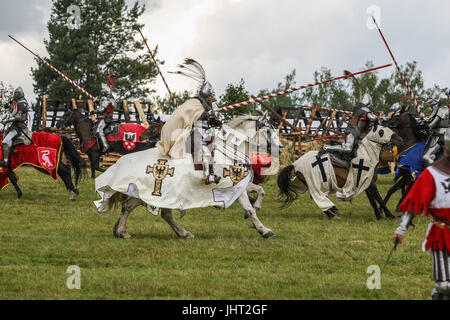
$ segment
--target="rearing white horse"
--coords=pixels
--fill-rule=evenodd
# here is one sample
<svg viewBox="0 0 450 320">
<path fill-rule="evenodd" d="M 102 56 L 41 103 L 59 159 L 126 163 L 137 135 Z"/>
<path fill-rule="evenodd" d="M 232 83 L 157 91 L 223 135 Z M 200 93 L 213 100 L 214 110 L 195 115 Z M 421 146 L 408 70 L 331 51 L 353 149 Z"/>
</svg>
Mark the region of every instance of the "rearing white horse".
<svg viewBox="0 0 450 320">
<path fill-rule="evenodd" d="M 276 132 L 272 127 L 265 116 L 256 118 L 249 116 L 242 116 L 234 119 L 225 125 L 217 132 L 215 140 L 214 170 L 216 175 L 221 176 L 221 181 L 217 184 L 204 185 L 202 181 L 203 172 L 195 170 L 192 156 L 189 152 L 183 159 L 174 159 L 161 155 L 157 148 L 147 150 L 122 156 L 114 165 L 109 168 L 95 180 L 95 188 L 102 198 L 94 202 L 99 213 L 108 213 L 117 204 L 122 203 L 121 215 L 114 227 L 114 235 L 119 238 L 131 238 L 126 229 L 126 222 L 131 212 L 140 205 L 144 205 L 152 214 L 157 215 L 160 209 L 162 218 L 167 222 L 179 237 L 186 238 L 194 238 L 193 234 L 185 229 L 174 220 L 172 209 L 181 210 L 211 206 L 222 208 L 228 208 L 236 199 L 241 204 L 256 230 L 266 239 L 275 235 L 271 229 L 265 227 L 257 217 L 255 208 L 251 204 L 247 194 L 246 189 L 253 176 L 250 164 L 250 154 L 255 147 L 263 144 L 270 145 L 275 149 L 281 146 Z"/>
</svg>

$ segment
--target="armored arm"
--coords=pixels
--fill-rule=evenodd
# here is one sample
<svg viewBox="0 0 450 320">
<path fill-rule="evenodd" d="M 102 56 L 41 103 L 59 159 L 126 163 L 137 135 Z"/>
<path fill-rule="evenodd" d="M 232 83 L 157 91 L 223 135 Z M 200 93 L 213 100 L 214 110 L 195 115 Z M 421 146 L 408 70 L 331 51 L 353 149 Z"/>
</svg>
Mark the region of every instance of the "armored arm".
<svg viewBox="0 0 450 320">
<path fill-rule="evenodd" d="M 411 211 L 407 211 L 409 212 L 406 212 L 401 216 L 399 225 L 395 232 L 397 234 L 403 236 L 405 236 L 408 228 L 412 223 L 412 219 L 413 220 L 415 216 L 413 212 Z"/>
<path fill-rule="evenodd" d="M 340 145 L 337 145 L 333 146 L 327 145 L 323 146 L 323 150 L 327 152 L 332 151 L 334 151 L 342 153 L 351 153 L 356 142 L 355 136 L 351 133 L 349 133 L 346 138 L 346 141 Z"/>
</svg>

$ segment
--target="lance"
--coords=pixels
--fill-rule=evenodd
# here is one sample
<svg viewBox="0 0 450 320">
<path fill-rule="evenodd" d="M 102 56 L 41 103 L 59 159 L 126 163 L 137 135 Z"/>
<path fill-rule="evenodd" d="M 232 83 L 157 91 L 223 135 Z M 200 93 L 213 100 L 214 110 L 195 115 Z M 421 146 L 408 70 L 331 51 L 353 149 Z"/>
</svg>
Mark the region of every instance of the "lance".
<svg viewBox="0 0 450 320">
<path fill-rule="evenodd" d="M 138 30 L 142 37 L 150 55 L 161 77 L 168 91 L 168 92 L 172 99 L 176 107 L 178 107 L 176 100 L 174 96 L 171 92 L 165 79 L 161 71 L 155 58 L 148 45 L 147 41 L 143 35 L 140 29 L 138 29 Z"/>
<path fill-rule="evenodd" d="M 327 139 L 341 135 L 339 134 L 333 134 L 331 135 L 330 135 L 322 137 L 311 139 L 303 141 L 301 141 L 305 143 L 309 142 L 316 141 L 324 139 Z"/>
<path fill-rule="evenodd" d="M 94 100 L 95 98 L 84 89 L 80 87 L 80 86 L 70 79 L 60 71 L 39 56 L 29 49 L 24 45 L 10 35 L 8 35 L 9 37 L 20 45 L 39 59 L 46 64 L 52 69 L 60 75 L 67 81 L 73 85 L 85 94 L 90 98 Z"/>
<path fill-rule="evenodd" d="M 421 110 L 416 98 L 415 97 L 407 81 L 405 76 L 401 70 L 389 46 L 381 30 L 374 17 L 372 15 L 372 19 L 377 28 L 377 29 L 383 40 L 389 52 L 390 56 L 391 56 L 400 75 L 411 96 L 412 97 L 416 107 L 417 112 L 418 112 L 421 119 L 423 119 L 424 115 Z"/>
<path fill-rule="evenodd" d="M 368 72 L 387 67 L 392 66 L 392 64 L 387 64 L 385 65 L 365 70 L 350 74 L 334 78 L 329 79 L 319 82 L 285 90 L 249 100 L 220 108 L 219 110 L 222 111 L 230 110 L 236 108 L 256 102 L 262 101 L 289 93 L 302 89 L 310 87 L 341 79 L 347 78 L 351 76 Z"/>
<path fill-rule="evenodd" d="M 413 100 L 413 98 L 411 97 L 409 97 L 397 94 L 394 94 L 395 96 L 400 97 L 406 99 Z M 417 101 L 422 103 L 426 103 L 426 102 L 422 100 L 416 99 Z"/>
</svg>

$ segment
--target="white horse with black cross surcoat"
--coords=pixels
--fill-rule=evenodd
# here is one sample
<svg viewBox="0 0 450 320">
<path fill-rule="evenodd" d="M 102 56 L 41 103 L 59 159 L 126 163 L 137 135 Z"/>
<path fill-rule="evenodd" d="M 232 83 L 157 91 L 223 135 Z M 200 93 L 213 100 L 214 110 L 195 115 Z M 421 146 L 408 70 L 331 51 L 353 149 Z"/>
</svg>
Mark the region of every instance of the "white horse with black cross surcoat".
<svg viewBox="0 0 450 320">
<path fill-rule="evenodd" d="M 302 156 L 291 165 L 284 168 L 280 173 L 278 177 L 278 184 L 281 194 L 286 196 L 285 204 L 288 204 L 297 198 L 297 193 L 305 193 L 308 189 L 312 198 L 320 209 L 330 218 L 334 218 L 338 215 L 338 211 L 334 204 L 328 197 L 329 194 L 335 193 L 337 198 L 342 201 L 351 201 L 368 188 L 372 182 L 374 176 L 374 172 L 380 160 L 380 154 L 383 146 L 389 143 L 402 144 L 402 139 L 390 129 L 382 126 L 378 126 L 370 131 L 358 145 L 357 154 L 355 158 L 351 160 L 349 169 L 333 166 L 329 152 L 318 157 L 318 151 L 311 151 Z"/>
</svg>

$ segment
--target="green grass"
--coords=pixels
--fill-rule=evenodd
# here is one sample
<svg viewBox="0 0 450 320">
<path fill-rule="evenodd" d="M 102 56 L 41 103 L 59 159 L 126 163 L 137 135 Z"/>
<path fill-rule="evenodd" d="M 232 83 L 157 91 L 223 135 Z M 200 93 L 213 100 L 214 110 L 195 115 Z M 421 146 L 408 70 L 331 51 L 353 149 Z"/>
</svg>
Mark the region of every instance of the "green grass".
<svg viewBox="0 0 450 320">
<path fill-rule="evenodd" d="M 415 219 L 416 228 L 409 230 L 404 242 L 394 254 L 382 277 L 380 290 L 369 290 L 366 286 L 368 265 L 377 265 L 382 267 L 392 247 L 391 237 L 399 222 L 387 220 L 377 221 L 365 194 L 360 195 L 353 203 L 337 202 L 335 196 L 330 197 L 341 211 L 342 220 L 330 222 L 309 197 L 308 193 L 302 196 L 289 208 L 281 210 L 275 176 L 264 184 L 266 196 L 258 216 L 265 226 L 272 229 L 278 236 L 265 240 L 253 229 L 249 220 L 243 220 L 243 209 L 236 203 L 226 211 L 209 208 L 188 211 L 181 220 L 175 211 L 175 217 L 184 227 L 195 235 L 195 239 L 179 239 L 163 219 L 151 215 L 142 207 L 135 210 L 128 219 L 128 230 L 133 239 L 114 239 L 112 231 L 119 214 L 103 216 L 97 215 L 92 201 L 96 199 L 93 179 L 80 184 L 80 195 L 75 202 L 70 202 L 62 181 L 54 182 L 51 178 L 25 166 L 17 171 L 24 197 L 18 201 L 13 186 L 8 186 L 0 192 L 1 214 L 0 247 L 0 299 L 429 299 L 433 285 L 430 255 L 420 252 L 428 221 L 422 216 Z M 81 267 L 81 290 L 70 290 L 66 288 L 67 268 L 70 264 Z M 378 188 L 383 196 L 392 183 L 393 176 L 379 176 Z M 392 211 L 400 196 L 396 194 L 389 205 Z"/>
</svg>

